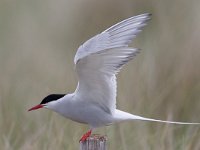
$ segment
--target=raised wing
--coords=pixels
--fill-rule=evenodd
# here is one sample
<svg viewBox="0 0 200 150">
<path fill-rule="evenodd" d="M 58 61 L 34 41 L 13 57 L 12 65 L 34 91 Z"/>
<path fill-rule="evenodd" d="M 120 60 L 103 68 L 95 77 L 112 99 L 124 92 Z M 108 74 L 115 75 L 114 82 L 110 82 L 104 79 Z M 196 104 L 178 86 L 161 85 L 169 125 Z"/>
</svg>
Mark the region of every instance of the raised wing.
<svg viewBox="0 0 200 150">
<path fill-rule="evenodd" d="M 129 18 L 116 24 L 116 25 L 112 26 L 103 32 L 90 39 L 80 46 L 75 56 L 74 63 L 75 61 L 77 74 L 78 74 L 79 82 L 78 86 L 76 90 L 76 95 L 81 97 L 81 99 L 91 103 L 95 103 L 107 112 L 112 113 L 116 106 L 116 81 L 115 76 L 117 72 L 121 69 L 123 65 L 133 58 L 133 56 L 139 51 L 133 48 L 129 48 L 128 45 L 133 39 L 141 30 L 142 27 L 146 25 L 146 21 L 150 19 L 150 14 L 143 14 L 133 17 Z"/>
</svg>

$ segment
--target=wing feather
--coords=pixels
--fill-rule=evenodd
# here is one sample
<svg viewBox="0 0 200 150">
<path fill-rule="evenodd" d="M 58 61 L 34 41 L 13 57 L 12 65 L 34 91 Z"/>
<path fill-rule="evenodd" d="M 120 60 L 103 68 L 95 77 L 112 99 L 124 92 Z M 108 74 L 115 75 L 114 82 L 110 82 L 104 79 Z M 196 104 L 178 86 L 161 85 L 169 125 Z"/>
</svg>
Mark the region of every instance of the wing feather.
<svg viewBox="0 0 200 150">
<path fill-rule="evenodd" d="M 85 42 L 85 43 L 78 48 L 74 61 L 76 65 L 76 70 L 78 75 L 79 83 L 76 90 L 76 95 L 80 96 L 82 100 L 85 100 L 85 102 L 93 103 L 97 103 L 101 108 L 107 112 L 111 113 L 115 110 L 116 104 L 116 79 L 115 75 L 119 72 L 121 68 L 137 54 L 138 49 L 128 47 L 128 45 L 133 39 L 141 30 L 143 26 L 145 26 L 147 21 L 150 17 L 150 14 L 144 14 L 129 18 L 116 24 L 116 25 L 112 26 L 106 30 Z"/>
</svg>

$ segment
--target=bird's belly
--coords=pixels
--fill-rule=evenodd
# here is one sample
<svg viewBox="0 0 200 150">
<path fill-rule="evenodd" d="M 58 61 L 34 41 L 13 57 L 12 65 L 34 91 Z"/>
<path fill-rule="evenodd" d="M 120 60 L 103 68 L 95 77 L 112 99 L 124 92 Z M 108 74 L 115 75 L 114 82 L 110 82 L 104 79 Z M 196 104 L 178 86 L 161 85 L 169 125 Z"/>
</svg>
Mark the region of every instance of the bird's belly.
<svg viewBox="0 0 200 150">
<path fill-rule="evenodd" d="M 83 104 L 80 106 L 75 106 L 71 107 L 71 110 L 68 110 L 68 113 L 61 113 L 63 116 L 77 122 L 82 123 L 88 124 L 92 127 L 98 127 L 111 124 L 113 119 L 111 114 L 106 112 L 102 109 L 101 108 L 96 106 L 97 105 L 90 105 L 92 104 L 86 105 L 88 104 Z M 76 109 L 77 108 L 79 109 Z"/>
</svg>

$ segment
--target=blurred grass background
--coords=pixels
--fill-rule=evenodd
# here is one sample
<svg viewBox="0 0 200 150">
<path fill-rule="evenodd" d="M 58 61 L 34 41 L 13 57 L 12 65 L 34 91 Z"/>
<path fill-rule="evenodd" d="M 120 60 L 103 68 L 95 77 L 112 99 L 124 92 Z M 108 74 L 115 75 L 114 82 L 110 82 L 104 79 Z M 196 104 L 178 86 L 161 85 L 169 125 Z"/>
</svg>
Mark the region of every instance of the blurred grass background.
<svg viewBox="0 0 200 150">
<path fill-rule="evenodd" d="M 143 13 L 148 12 L 153 14 L 152 19 L 131 45 L 142 49 L 141 53 L 132 61 L 126 66 L 122 70 L 118 76 L 118 108 L 136 114 L 158 119 L 179 121 L 200 122 L 200 66 L 200 16 L 199 12 L 200 6 L 200 1 L 196 0 L 122 0 L 76 0 L 72 1 L 62 0 L 33 0 L 1 0 L 0 3 L 0 149 L 5 150 L 63 150 L 78 149 L 79 146 L 78 141 L 81 135 L 87 130 L 87 126 L 75 123 L 47 110 L 39 110 L 28 114 L 27 109 L 38 103 L 47 95 L 51 93 L 68 93 L 73 92 L 76 87 L 77 83 L 76 75 L 73 71 L 74 67 L 73 60 L 74 56 L 79 45 L 91 37 L 117 22 L 132 16 Z M 109 137 L 109 150 L 129 150 L 133 149 L 154 150 L 196 150 L 200 149 L 200 130 L 199 126 L 186 125 L 169 125 L 157 123 L 148 123 L 135 121 L 98 129 L 95 132 L 105 134 Z"/>
</svg>

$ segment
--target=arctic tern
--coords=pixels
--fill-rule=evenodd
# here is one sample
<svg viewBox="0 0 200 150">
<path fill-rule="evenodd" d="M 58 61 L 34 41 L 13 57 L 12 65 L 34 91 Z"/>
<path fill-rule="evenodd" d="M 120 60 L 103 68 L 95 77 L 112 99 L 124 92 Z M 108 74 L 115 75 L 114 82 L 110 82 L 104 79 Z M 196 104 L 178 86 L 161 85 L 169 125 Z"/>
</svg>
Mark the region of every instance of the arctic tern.
<svg viewBox="0 0 200 150">
<path fill-rule="evenodd" d="M 146 13 L 140 15 L 134 16 L 124 20 L 112 26 L 101 33 L 91 38 L 78 48 L 77 52 L 74 59 L 75 67 L 76 72 L 78 76 L 78 84 L 76 89 L 74 93 L 70 94 L 52 94 L 45 97 L 39 105 L 33 107 L 28 111 L 35 110 L 41 108 L 46 108 L 52 110 L 65 117 L 74 121 L 81 123 L 88 124 L 90 128 L 88 132 L 81 137 L 80 141 L 85 141 L 91 134 L 93 129 L 103 126 L 123 121 L 134 120 L 150 121 L 157 122 L 177 124 L 200 124 L 198 123 L 178 122 L 170 121 L 166 121 L 155 119 L 148 118 L 132 114 L 116 109 L 116 100 L 117 90 L 116 75 L 124 65 L 134 58 L 134 56 L 138 53 L 139 49 L 135 48 L 129 47 L 128 46 L 145 25 L 150 18 L 151 14 Z"/>
</svg>

